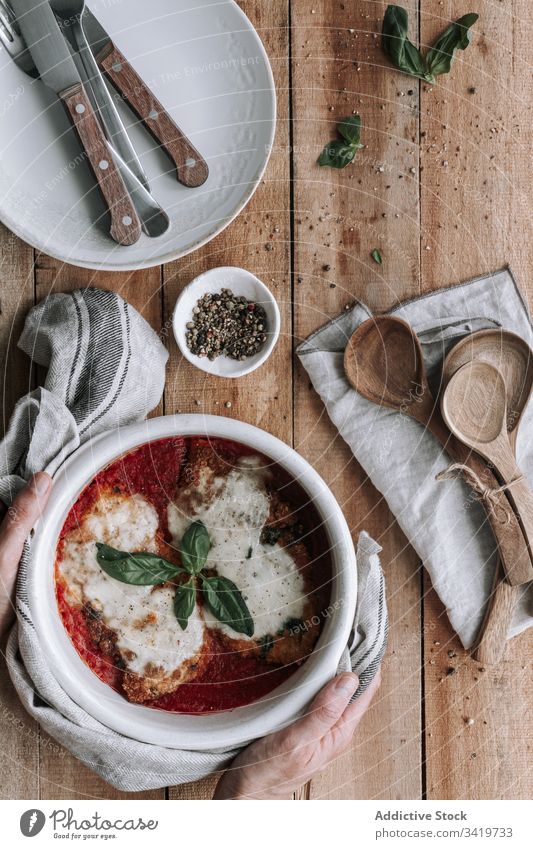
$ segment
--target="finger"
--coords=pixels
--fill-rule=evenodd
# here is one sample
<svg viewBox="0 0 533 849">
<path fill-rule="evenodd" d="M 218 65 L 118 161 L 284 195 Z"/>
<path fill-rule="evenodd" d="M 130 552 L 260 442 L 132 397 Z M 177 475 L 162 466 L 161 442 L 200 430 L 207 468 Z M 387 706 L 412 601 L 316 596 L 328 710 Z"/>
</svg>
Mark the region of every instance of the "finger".
<svg viewBox="0 0 533 849">
<path fill-rule="evenodd" d="M 358 685 L 358 677 L 352 673 L 343 673 L 335 678 L 325 686 L 311 704 L 305 716 L 290 727 L 290 733 L 291 739 L 298 741 L 298 745 L 301 746 L 318 739 L 325 734 L 339 721 Z"/>
<path fill-rule="evenodd" d="M 50 476 L 43 472 L 35 474 L 28 485 L 15 499 L 0 527 L 0 552 L 2 563 L 12 563 L 16 566 L 20 559 L 24 542 L 28 536 L 44 508 L 50 492 L 52 482 Z"/>
<path fill-rule="evenodd" d="M 349 724 L 353 726 L 354 731 L 368 709 L 381 684 L 381 669 L 379 669 L 371 683 L 365 692 L 354 702 L 347 706 L 340 719 L 339 725 Z"/>
</svg>

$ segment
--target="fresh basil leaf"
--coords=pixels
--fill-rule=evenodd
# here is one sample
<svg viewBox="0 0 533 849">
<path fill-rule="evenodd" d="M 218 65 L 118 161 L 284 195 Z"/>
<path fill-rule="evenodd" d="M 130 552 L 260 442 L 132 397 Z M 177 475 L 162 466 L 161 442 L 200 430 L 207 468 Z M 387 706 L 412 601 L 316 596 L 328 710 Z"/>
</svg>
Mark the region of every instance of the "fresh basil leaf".
<svg viewBox="0 0 533 849">
<path fill-rule="evenodd" d="M 426 55 L 426 62 L 429 73 L 435 77 L 449 72 L 454 59 L 455 49 L 465 50 L 469 45 L 471 36 L 469 29 L 475 24 L 479 17 L 477 13 L 470 13 L 463 16 L 449 26 Z"/>
<path fill-rule="evenodd" d="M 235 584 L 227 578 L 220 576 L 202 577 L 202 590 L 204 600 L 207 606 L 219 621 L 230 626 L 234 631 L 252 637 L 254 632 L 254 623 L 247 606 L 240 592 Z"/>
<path fill-rule="evenodd" d="M 194 577 L 190 577 L 186 582 L 177 585 L 174 600 L 174 612 L 179 624 L 184 631 L 187 627 L 189 618 L 194 609 L 196 598 L 196 585 Z"/>
<path fill-rule="evenodd" d="M 206 527 L 203 522 L 197 520 L 190 525 L 182 538 L 180 552 L 182 565 L 186 571 L 193 575 L 198 575 L 205 563 L 211 547 L 211 541 Z"/>
<path fill-rule="evenodd" d="M 120 560 L 124 558 L 129 556 L 129 552 L 124 552 L 113 548 L 103 543 L 96 543 L 97 549 L 97 557 L 98 561 L 101 558 L 107 561 L 113 561 Z"/>
<path fill-rule="evenodd" d="M 339 169 L 345 168 L 354 159 L 357 149 L 354 145 L 348 144 L 343 140 L 334 140 L 327 144 L 319 157 L 318 162 L 319 166 L 328 166 Z"/>
<path fill-rule="evenodd" d="M 404 8 L 394 5 L 389 5 L 385 13 L 382 30 L 382 46 L 397 68 L 405 73 L 430 81 L 431 74 L 428 76 L 427 66 L 420 52 L 408 38 L 408 15 Z"/>
<path fill-rule="evenodd" d="M 350 115 L 337 124 L 337 129 L 339 133 L 350 145 L 354 145 L 358 147 L 363 147 L 360 144 L 360 139 L 361 119 L 359 115 Z"/>
<path fill-rule="evenodd" d="M 110 576 L 122 582 L 133 585 L 155 585 L 164 583 L 174 577 L 182 570 L 177 566 L 159 555 L 147 552 L 122 552 L 102 543 L 96 543 L 97 551 L 96 559 L 100 567 Z"/>
<path fill-rule="evenodd" d="M 408 31 L 408 15 L 404 8 L 394 5 L 388 5 L 384 17 L 382 28 L 382 46 L 386 53 L 392 57 L 400 48 L 400 43 L 404 41 L 407 37 Z"/>
<path fill-rule="evenodd" d="M 382 265 L 382 256 L 380 250 L 376 248 L 372 250 L 370 255 L 374 261 L 378 264 Z"/>
</svg>

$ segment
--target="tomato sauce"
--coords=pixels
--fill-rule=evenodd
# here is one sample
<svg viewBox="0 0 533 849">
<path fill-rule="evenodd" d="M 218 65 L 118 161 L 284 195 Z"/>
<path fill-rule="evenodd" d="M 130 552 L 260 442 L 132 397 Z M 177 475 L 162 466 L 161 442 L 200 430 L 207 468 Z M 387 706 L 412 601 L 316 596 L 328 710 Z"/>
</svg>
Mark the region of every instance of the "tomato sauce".
<svg viewBox="0 0 533 849">
<path fill-rule="evenodd" d="M 258 451 L 229 440 L 198 437 L 172 437 L 144 444 L 118 459 L 98 473 L 80 495 L 67 516 L 58 541 L 58 560 L 61 552 L 62 541 L 68 533 L 78 527 L 103 490 L 115 488 L 117 492 L 142 495 L 155 506 L 159 518 L 159 530 L 166 542 L 170 541 L 167 522 L 167 507 L 181 486 L 187 486 L 187 455 L 191 446 L 203 443 L 216 448 L 229 463 L 242 456 L 258 456 Z M 145 704 L 151 707 L 174 712 L 199 714 L 226 710 L 249 704 L 261 698 L 285 681 L 299 665 L 295 663 L 283 666 L 269 663 L 257 653 L 232 651 L 229 642 L 219 630 L 209 630 L 209 651 L 196 678 L 179 686 L 175 691 Z M 313 585 L 318 588 L 325 606 L 329 595 L 330 569 L 327 542 L 318 515 L 301 487 L 282 469 L 263 456 L 264 464 L 275 471 L 276 488 L 282 489 L 284 501 L 290 502 L 305 528 L 306 546 L 312 559 Z M 99 678 L 118 692 L 122 692 L 121 682 L 124 672 L 93 643 L 82 606 L 70 604 L 65 595 L 65 588 L 56 563 L 56 594 L 59 612 L 65 628 L 80 657 Z"/>
</svg>

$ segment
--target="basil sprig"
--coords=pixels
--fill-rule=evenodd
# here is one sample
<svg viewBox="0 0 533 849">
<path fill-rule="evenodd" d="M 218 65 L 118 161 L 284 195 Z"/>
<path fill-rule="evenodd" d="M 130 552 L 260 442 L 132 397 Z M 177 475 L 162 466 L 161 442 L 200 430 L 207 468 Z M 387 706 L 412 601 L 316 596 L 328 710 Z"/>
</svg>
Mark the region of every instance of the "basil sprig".
<svg viewBox="0 0 533 849">
<path fill-rule="evenodd" d="M 182 564 L 185 570 L 192 575 L 198 575 L 205 564 L 211 547 L 211 541 L 207 530 L 203 522 L 197 520 L 189 526 L 181 541 L 180 555 Z"/>
<path fill-rule="evenodd" d="M 345 168 L 355 157 L 358 150 L 364 147 L 360 142 L 361 119 L 359 115 L 350 115 L 337 124 L 337 130 L 342 139 L 333 140 L 325 146 L 318 160 L 319 166 L 327 166 L 339 169 Z"/>
<path fill-rule="evenodd" d="M 205 604 L 219 621 L 230 626 L 233 630 L 251 637 L 254 632 L 253 620 L 240 591 L 233 582 L 223 576 L 208 576 L 203 571 L 212 544 L 206 526 L 200 521 L 195 521 L 190 525 L 182 538 L 180 550 L 181 567 L 156 554 L 148 552 L 123 552 L 102 543 L 97 543 L 97 562 L 108 575 L 124 583 L 141 586 L 162 584 L 181 574 L 189 574 L 188 580 L 177 584 L 174 597 L 174 612 L 181 628 L 185 630 L 194 609 L 198 588 L 202 593 Z"/>
<path fill-rule="evenodd" d="M 428 52 L 425 59 L 428 70 L 433 78 L 449 72 L 454 58 L 455 49 L 465 50 L 470 42 L 470 34 L 469 29 L 475 24 L 479 17 L 477 13 L 470 13 L 463 16 L 449 26 L 440 37 L 432 48 Z"/>
<path fill-rule="evenodd" d="M 214 576 L 212 577 L 202 577 L 202 590 L 205 603 L 218 620 L 228 625 L 238 633 L 243 633 L 250 637 L 254 634 L 254 624 L 246 604 L 239 590 L 232 581 L 222 576 Z"/>
<path fill-rule="evenodd" d="M 196 598 L 196 583 L 193 576 L 184 583 L 177 585 L 174 600 L 174 612 L 180 626 L 184 631 L 187 627 L 189 618 L 194 609 Z"/>
<path fill-rule="evenodd" d="M 102 543 L 96 543 L 97 549 L 96 559 L 101 568 L 110 576 L 125 583 L 133 585 L 156 585 L 164 583 L 174 577 L 181 571 L 179 567 L 159 555 L 147 552 L 138 552 L 132 553 L 120 551 Z"/>
<path fill-rule="evenodd" d="M 408 16 L 405 9 L 396 5 L 389 5 L 384 16 L 382 32 L 382 46 L 397 68 L 405 73 L 420 78 L 429 83 L 435 82 L 436 77 L 449 72 L 457 49 L 465 50 L 470 42 L 470 29 L 478 19 L 478 13 L 469 13 L 464 15 L 448 27 L 424 57 L 419 50 L 408 38 Z"/>
</svg>

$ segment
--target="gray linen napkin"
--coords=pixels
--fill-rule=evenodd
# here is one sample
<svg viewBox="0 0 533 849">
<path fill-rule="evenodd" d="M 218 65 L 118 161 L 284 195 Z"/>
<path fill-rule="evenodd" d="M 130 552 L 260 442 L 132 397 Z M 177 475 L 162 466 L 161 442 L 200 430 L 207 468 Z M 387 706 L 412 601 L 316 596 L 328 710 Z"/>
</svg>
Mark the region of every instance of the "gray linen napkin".
<svg viewBox="0 0 533 849">
<path fill-rule="evenodd" d="M 355 328 L 372 314 L 367 307 L 359 303 L 320 329 L 300 345 L 297 352 L 333 422 L 376 487 L 384 496 L 402 529 L 430 573 L 433 585 L 447 609 L 450 621 L 465 647 L 471 646 L 477 634 L 491 590 L 497 559 L 496 546 L 482 507 L 462 480 L 436 482 L 434 477 L 452 463 L 444 450 L 430 434 L 408 416 L 370 403 L 353 390 L 344 376 L 343 357 L 347 341 Z M 504 270 L 400 304 L 390 313 L 409 322 L 418 334 L 431 384 L 438 385 L 443 357 L 458 340 L 474 330 L 501 327 L 516 333 L 533 346 L 533 334 L 527 309 L 510 270 Z M 517 450 L 519 464 L 533 486 L 533 404 L 529 404 L 520 427 Z M 509 636 L 514 636 L 533 624 L 531 588 L 528 584 L 516 609 Z"/>
<path fill-rule="evenodd" d="M 142 317 L 116 294 L 90 289 L 51 297 L 29 312 L 19 346 L 48 370 L 44 387 L 26 396 L 18 404 L 0 450 L 0 496 L 8 505 L 27 479 L 40 468 L 54 474 L 64 459 L 83 442 L 103 431 L 142 419 L 157 405 L 163 390 L 167 351 Z M 27 541 L 20 566 L 16 593 L 17 621 L 9 637 L 6 651 L 9 674 L 27 711 L 53 737 L 107 781 L 122 790 L 140 791 L 197 780 L 227 766 L 240 750 L 236 749 L 204 752 L 172 749 L 138 742 L 114 732 L 90 716 L 69 697 L 53 677 L 35 631 L 27 601 L 27 574 L 32 569 L 31 544 Z M 358 553 L 359 596 L 352 634 L 341 661 L 340 670 L 353 669 L 359 674 L 360 684 L 354 698 L 363 693 L 376 673 L 386 647 L 387 619 L 383 576 L 378 557 L 380 547 L 364 533 L 359 536 Z"/>
</svg>

